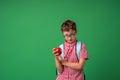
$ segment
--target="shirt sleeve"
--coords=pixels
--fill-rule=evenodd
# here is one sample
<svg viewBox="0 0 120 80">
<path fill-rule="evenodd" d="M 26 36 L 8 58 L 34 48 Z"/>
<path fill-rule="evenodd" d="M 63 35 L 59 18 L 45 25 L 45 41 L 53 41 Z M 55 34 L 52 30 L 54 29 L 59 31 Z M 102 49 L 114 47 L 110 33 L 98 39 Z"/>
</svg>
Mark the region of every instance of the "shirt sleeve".
<svg viewBox="0 0 120 80">
<path fill-rule="evenodd" d="M 89 58 L 88 53 L 86 47 L 84 43 L 82 43 L 80 54 L 80 58 L 83 58 L 87 60 Z"/>
</svg>

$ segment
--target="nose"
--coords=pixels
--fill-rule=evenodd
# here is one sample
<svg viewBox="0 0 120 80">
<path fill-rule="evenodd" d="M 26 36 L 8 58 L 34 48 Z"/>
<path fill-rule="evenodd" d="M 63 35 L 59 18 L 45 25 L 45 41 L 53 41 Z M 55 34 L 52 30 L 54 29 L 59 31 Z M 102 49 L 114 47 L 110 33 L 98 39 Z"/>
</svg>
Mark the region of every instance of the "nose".
<svg viewBox="0 0 120 80">
<path fill-rule="evenodd" d="M 68 40 L 71 41 L 73 39 L 70 37 L 68 37 Z"/>
</svg>

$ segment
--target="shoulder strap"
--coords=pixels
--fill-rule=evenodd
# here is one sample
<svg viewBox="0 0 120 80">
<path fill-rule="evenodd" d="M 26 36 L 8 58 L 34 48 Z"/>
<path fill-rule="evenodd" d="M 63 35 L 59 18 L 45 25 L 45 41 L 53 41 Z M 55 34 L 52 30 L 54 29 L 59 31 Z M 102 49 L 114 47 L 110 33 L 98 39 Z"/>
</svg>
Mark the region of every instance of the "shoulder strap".
<svg viewBox="0 0 120 80">
<path fill-rule="evenodd" d="M 62 44 L 59 46 L 62 50 L 61 56 L 64 60 L 64 44 Z"/>
<path fill-rule="evenodd" d="M 77 41 L 76 50 L 77 55 L 78 59 L 80 59 L 80 55 L 81 47 L 81 42 L 79 41 Z"/>
</svg>

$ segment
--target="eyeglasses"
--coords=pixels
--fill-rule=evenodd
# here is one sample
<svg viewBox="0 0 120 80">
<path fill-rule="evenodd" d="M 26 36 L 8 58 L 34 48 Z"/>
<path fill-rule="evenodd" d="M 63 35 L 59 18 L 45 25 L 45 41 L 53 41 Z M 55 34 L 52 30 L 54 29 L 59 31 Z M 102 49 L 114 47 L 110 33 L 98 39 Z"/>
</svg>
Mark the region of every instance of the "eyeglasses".
<svg viewBox="0 0 120 80">
<path fill-rule="evenodd" d="M 76 34 L 77 33 L 73 33 L 69 35 L 68 36 L 67 34 L 63 36 L 66 38 L 70 38 L 68 37 L 73 38 L 74 38 Z"/>
</svg>

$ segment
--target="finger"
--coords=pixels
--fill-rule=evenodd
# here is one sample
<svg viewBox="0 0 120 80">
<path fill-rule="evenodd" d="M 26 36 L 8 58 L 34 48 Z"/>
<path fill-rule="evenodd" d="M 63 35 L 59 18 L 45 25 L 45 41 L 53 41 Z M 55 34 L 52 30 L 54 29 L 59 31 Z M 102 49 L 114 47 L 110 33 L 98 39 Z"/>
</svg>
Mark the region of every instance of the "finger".
<svg viewBox="0 0 120 80">
<path fill-rule="evenodd" d="M 54 51 L 51 52 L 54 53 Z"/>
<path fill-rule="evenodd" d="M 56 52 L 57 51 L 53 51 L 51 52 L 55 54 Z"/>
<path fill-rule="evenodd" d="M 54 54 L 55 53 L 58 52 L 53 50 Z"/>
<path fill-rule="evenodd" d="M 56 48 L 51 49 L 54 50 Z"/>
<path fill-rule="evenodd" d="M 59 54 L 55 52 L 57 51 L 52 51 L 53 54 Z"/>
<path fill-rule="evenodd" d="M 57 56 L 59 56 L 59 53 L 54 54 Z"/>
</svg>

